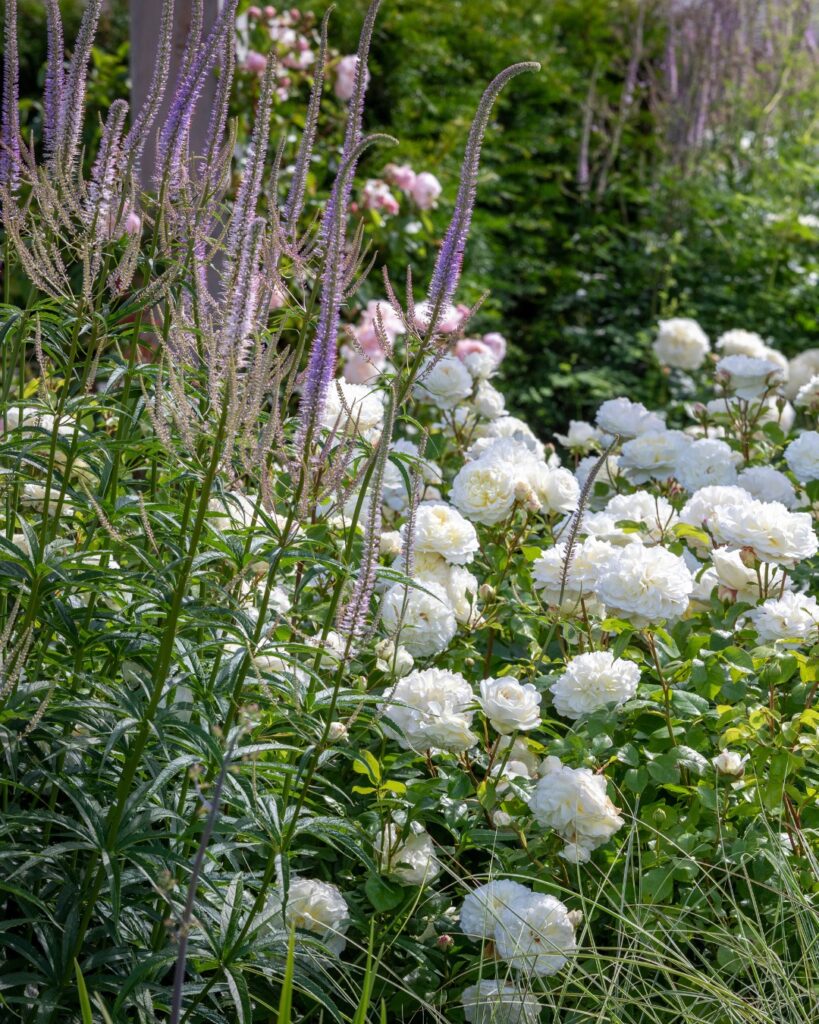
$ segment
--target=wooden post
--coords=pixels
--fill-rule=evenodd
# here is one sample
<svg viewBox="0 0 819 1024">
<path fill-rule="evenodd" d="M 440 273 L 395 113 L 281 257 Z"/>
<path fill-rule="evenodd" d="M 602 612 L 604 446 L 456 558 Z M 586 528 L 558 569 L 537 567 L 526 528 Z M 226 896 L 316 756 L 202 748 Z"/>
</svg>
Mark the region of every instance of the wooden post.
<svg viewBox="0 0 819 1024">
<path fill-rule="evenodd" d="M 130 0 L 130 36 L 131 102 L 133 115 L 140 109 L 148 93 L 153 74 L 159 40 L 163 0 Z M 151 189 L 156 163 L 156 125 L 161 125 L 170 104 L 190 31 L 193 0 L 175 0 L 172 45 L 168 85 L 156 123 L 149 135 L 142 160 L 141 177 L 142 188 Z M 191 128 L 191 150 L 198 153 L 203 148 L 209 117 L 216 95 L 216 78 L 212 75 L 200 98 Z M 222 0 L 204 0 L 203 34 L 207 34 L 222 5 Z"/>
</svg>

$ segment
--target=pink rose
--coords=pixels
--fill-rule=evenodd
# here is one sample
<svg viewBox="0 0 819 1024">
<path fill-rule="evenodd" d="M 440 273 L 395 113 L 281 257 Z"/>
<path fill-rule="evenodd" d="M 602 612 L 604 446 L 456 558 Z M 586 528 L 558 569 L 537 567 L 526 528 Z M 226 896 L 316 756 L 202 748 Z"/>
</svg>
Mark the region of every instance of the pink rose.
<svg viewBox="0 0 819 1024">
<path fill-rule="evenodd" d="M 262 10 L 257 6 L 252 6 L 248 8 L 247 14 L 249 18 L 255 20 L 261 19 L 262 15 Z"/>
<path fill-rule="evenodd" d="M 507 347 L 507 342 L 503 335 L 497 332 L 491 332 L 484 335 L 482 339 L 483 343 L 491 349 L 495 356 L 497 365 L 505 358 Z"/>
<path fill-rule="evenodd" d="M 263 55 L 253 50 L 249 50 L 245 58 L 244 64 L 246 71 L 259 75 L 263 74 L 267 65 L 267 58 Z"/>
<path fill-rule="evenodd" d="M 422 172 L 416 176 L 412 191 L 412 198 L 420 209 L 424 210 L 431 209 L 435 204 L 442 191 L 442 186 L 436 177 L 432 174 L 428 172 Z"/>
<path fill-rule="evenodd" d="M 343 101 L 349 101 L 353 94 L 356 68 L 358 59 L 357 55 L 353 54 L 342 57 L 339 61 L 336 68 L 336 79 L 334 89 L 336 96 Z M 369 83 L 369 71 L 365 71 L 365 83 Z"/>
<path fill-rule="evenodd" d="M 276 11 L 276 7 L 269 5 L 265 6 L 263 11 L 265 18 L 270 19 L 275 18 Z"/>
<path fill-rule="evenodd" d="M 383 353 L 380 360 L 373 358 L 368 358 L 358 353 L 353 352 L 345 347 L 341 354 L 348 353 L 343 369 L 343 377 L 350 383 L 360 384 L 367 383 L 377 377 L 379 370 L 386 362 Z"/>
<path fill-rule="evenodd" d="M 380 179 L 370 179 L 365 184 L 363 190 L 362 205 L 366 208 L 380 210 L 389 215 L 394 215 L 398 213 L 400 208 L 399 203 L 385 182 Z"/>
<path fill-rule="evenodd" d="M 406 193 L 411 193 L 415 185 L 417 176 L 412 168 L 408 165 L 398 165 L 390 163 L 384 169 L 384 177 L 389 182 Z"/>
</svg>

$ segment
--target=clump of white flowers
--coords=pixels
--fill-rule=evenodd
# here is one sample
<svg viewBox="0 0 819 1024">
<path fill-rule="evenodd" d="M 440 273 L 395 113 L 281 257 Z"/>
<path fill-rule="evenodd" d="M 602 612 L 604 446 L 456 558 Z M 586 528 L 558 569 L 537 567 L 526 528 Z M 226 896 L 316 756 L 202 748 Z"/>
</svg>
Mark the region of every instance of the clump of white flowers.
<svg viewBox="0 0 819 1024">
<path fill-rule="evenodd" d="M 350 925 L 349 908 L 340 890 L 333 884 L 314 879 L 291 877 L 284 909 L 284 920 L 286 927 L 306 931 L 319 937 L 329 950 L 336 954 L 342 953 L 346 945 L 345 935 Z"/>
<path fill-rule="evenodd" d="M 640 628 L 652 625 L 662 620 L 673 620 L 685 614 L 693 588 L 693 579 L 683 559 L 662 547 L 646 547 L 636 544 L 630 544 L 611 555 L 603 565 L 596 586 L 596 594 L 606 606 L 610 614 L 627 619 Z"/>
<path fill-rule="evenodd" d="M 504 735 L 517 731 L 527 731 L 537 728 L 540 724 L 540 710 L 541 696 L 532 683 L 522 684 L 510 677 L 484 679 L 480 684 L 480 696 L 479 701 L 484 714 L 494 729 Z"/>
<path fill-rule="evenodd" d="M 470 1024 L 537 1024 L 540 1018 L 541 1004 L 531 992 L 522 990 L 511 982 L 497 980 L 481 980 L 463 991 L 461 1001 L 465 1020 Z"/>
<path fill-rule="evenodd" d="M 784 380 L 784 372 L 780 365 L 768 358 L 760 358 L 742 355 L 731 355 L 720 360 L 716 368 L 716 379 L 728 393 L 746 400 L 757 399 Z"/>
<path fill-rule="evenodd" d="M 657 359 L 662 365 L 689 371 L 698 369 L 704 362 L 710 350 L 710 344 L 707 336 L 701 327 L 695 320 L 687 318 L 673 318 L 659 321 L 657 337 L 652 346 Z"/>
<path fill-rule="evenodd" d="M 421 886 L 429 884 L 441 873 L 442 866 L 435 854 L 435 850 L 429 833 L 417 822 L 412 822 L 408 834 L 404 836 L 397 824 L 389 823 L 378 835 L 374 844 L 382 873 L 408 885 Z"/>
<path fill-rule="evenodd" d="M 762 641 L 792 641 L 791 646 L 798 646 L 807 640 L 816 641 L 819 637 L 819 604 L 813 596 L 786 591 L 781 597 L 766 600 L 763 604 L 749 612 L 748 616 Z"/>
<path fill-rule="evenodd" d="M 734 548 L 752 550 L 758 559 L 786 566 L 792 566 L 816 554 L 818 547 L 811 515 L 807 513 L 791 512 L 782 504 L 774 501 L 764 502 L 752 499 L 741 504 L 721 505 L 715 509 L 710 524 L 711 532 L 718 541 Z"/>
<path fill-rule="evenodd" d="M 592 851 L 607 842 L 624 825 L 624 820 L 608 796 L 605 776 L 594 774 L 589 768 L 571 768 L 562 764 L 557 757 L 549 756 L 542 767 L 543 775 L 529 799 L 529 806 L 537 823 L 557 832 L 567 843 L 560 855 L 574 863 L 583 863 L 589 860 Z"/>
<path fill-rule="evenodd" d="M 635 695 L 640 679 L 640 671 L 637 665 L 627 660 L 615 658 L 611 652 L 599 651 L 577 655 L 567 665 L 565 670 L 550 687 L 555 709 L 561 716 L 576 720 L 604 707 L 623 704 Z"/>
<path fill-rule="evenodd" d="M 785 451 L 785 458 L 789 467 L 800 483 L 806 483 L 819 479 L 819 433 L 815 431 L 803 431 L 797 438 L 788 445 Z"/>
<path fill-rule="evenodd" d="M 474 713 L 470 708 L 474 701 L 474 694 L 471 686 L 460 673 L 434 668 L 412 672 L 400 679 L 387 695 L 387 700 L 380 707 L 380 711 L 392 724 L 385 729 L 403 748 L 423 751 L 434 748 L 456 753 L 466 750 L 478 741 L 472 729 Z"/>
<path fill-rule="evenodd" d="M 419 582 L 414 585 L 394 584 L 384 595 L 380 608 L 382 622 L 388 634 L 398 642 L 414 657 L 429 657 L 445 650 L 457 632 L 457 622 L 448 593 L 439 583 L 429 581 Z"/>
</svg>

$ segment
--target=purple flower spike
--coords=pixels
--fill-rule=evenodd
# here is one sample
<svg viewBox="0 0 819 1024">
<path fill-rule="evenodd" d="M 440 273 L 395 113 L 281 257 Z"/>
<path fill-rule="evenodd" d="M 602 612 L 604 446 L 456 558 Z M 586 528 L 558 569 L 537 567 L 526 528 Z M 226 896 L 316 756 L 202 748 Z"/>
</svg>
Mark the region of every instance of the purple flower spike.
<svg viewBox="0 0 819 1024">
<path fill-rule="evenodd" d="M 540 70 L 540 65 L 535 62 L 525 62 L 510 66 L 498 75 L 485 90 L 471 127 L 467 143 L 458 192 L 452 218 L 437 258 L 427 299 L 433 315 L 429 330 L 433 333 L 436 326 L 435 322 L 454 296 L 460 278 L 464 253 L 469 233 L 477 188 L 477 181 L 482 143 L 495 100 L 508 81 L 522 72 Z"/>
<path fill-rule="evenodd" d="M 64 107 L 65 77 L 63 64 L 64 56 L 64 42 L 63 27 L 59 9 L 58 0 L 47 0 L 47 60 L 44 87 L 43 106 L 43 131 L 46 157 L 50 157 L 55 152 L 58 141 L 60 114 Z"/>
<path fill-rule="evenodd" d="M 18 183 L 20 164 L 20 133 L 18 103 L 19 77 L 17 30 L 17 7 L 16 0 L 6 0 L 4 43 L 4 62 L 2 108 L 0 120 L 0 184 L 14 192 Z"/>
</svg>

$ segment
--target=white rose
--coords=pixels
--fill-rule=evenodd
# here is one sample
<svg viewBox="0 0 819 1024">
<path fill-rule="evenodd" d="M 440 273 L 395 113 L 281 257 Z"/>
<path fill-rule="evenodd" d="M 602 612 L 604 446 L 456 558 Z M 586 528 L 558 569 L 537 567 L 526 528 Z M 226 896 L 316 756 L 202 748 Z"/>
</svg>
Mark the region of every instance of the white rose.
<svg viewBox="0 0 819 1024">
<path fill-rule="evenodd" d="M 815 375 L 819 375 L 819 348 L 812 348 L 801 353 L 789 362 L 788 381 L 785 391 L 787 397 L 791 399 L 795 398 L 801 388 Z"/>
<path fill-rule="evenodd" d="M 494 420 L 503 415 L 505 406 L 505 397 L 489 381 L 481 380 L 477 386 L 474 398 L 474 405 L 477 412 L 486 419 Z"/>
<path fill-rule="evenodd" d="M 728 391 L 742 399 L 753 400 L 760 397 L 773 387 L 782 382 L 784 378 L 784 373 L 780 365 L 769 359 L 738 355 L 723 357 L 716 366 L 716 379 L 723 384 Z"/>
<path fill-rule="evenodd" d="M 525 975 L 548 976 L 558 972 L 568 961 L 568 956 L 577 950 L 574 926 L 566 906 L 554 897 L 547 894 L 531 893 L 515 898 L 510 906 L 500 912 L 495 938 L 497 955 Z"/>
<path fill-rule="evenodd" d="M 599 446 L 599 431 L 591 424 L 585 421 L 570 420 L 569 429 L 566 435 L 555 433 L 555 437 L 566 448 L 573 452 L 584 453 Z"/>
<path fill-rule="evenodd" d="M 416 471 L 425 483 L 433 484 L 440 483 L 442 478 L 440 469 L 433 461 L 420 457 L 418 446 L 412 441 L 405 439 L 398 439 L 391 444 L 391 451 L 397 455 L 406 456 L 406 459 L 400 459 L 401 465 L 389 458 L 384 469 L 383 494 L 384 504 L 395 512 L 404 513 L 409 505 L 408 487 Z"/>
<path fill-rule="evenodd" d="M 695 320 L 686 318 L 674 318 L 659 321 L 658 335 L 653 345 L 653 349 L 661 365 L 688 370 L 696 370 L 703 364 L 710 349 L 708 337 Z"/>
<path fill-rule="evenodd" d="M 662 619 L 668 620 L 678 618 L 685 614 L 693 588 L 693 580 L 684 560 L 661 547 L 648 548 L 638 544 L 629 544 L 612 555 L 604 565 L 597 583 L 596 593 L 611 614 L 630 620 L 638 628 L 648 626 Z"/>
<path fill-rule="evenodd" d="M 635 695 L 641 674 L 637 665 L 624 659 L 616 659 L 611 652 L 600 651 L 577 655 L 568 663 L 564 672 L 551 686 L 555 710 L 562 716 L 576 720 L 604 707 L 623 704 Z"/>
<path fill-rule="evenodd" d="M 580 495 L 580 487 L 574 475 L 567 468 L 551 468 L 543 464 L 533 466 L 529 481 L 540 503 L 541 511 L 547 514 L 571 512 L 577 508 Z"/>
<path fill-rule="evenodd" d="M 531 992 L 523 991 L 512 983 L 496 980 L 482 980 L 464 990 L 461 996 L 464 1018 L 467 1024 L 537 1024 L 540 1018 L 541 1004 Z"/>
<path fill-rule="evenodd" d="M 740 355 L 756 358 L 764 358 L 766 345 L 762 337 L 757 333 L 739 329 L 734 329 L 721 334 L 716 343 L 716 348 L 721 352 L 723 356 Z"/>
<path fill-rule="evenodd" d="M 623 826 L 624 821 L 607 795 L 605 776 L 595 774 L 588 768 L 573 769 L 561 764 L 557 758 L 552 758 L 528 802 L 537 823 L 556 831 L 566 842 L 590 851 L 606 843 Z"/>
<path fill-rule="evenodd" d="M 419 553 L 428 552 L 439 554 L 449 562 L 454 564 L 463 565 L 471 561 L 479 547 L 478 537 L 474 526 L 454 508 L 443 502 L 424 502 L 417 507 L 414 526 L 414 550 Z M 401 527 L 402 539 L 406 541 L 406 525 Z"/>
<path fill-rule="evenodd" d="M 333 953 L 340 954 L 346 946 L 345 934 L 350 924 L 348 905 L 340 891 L 335 885 L 317 880 L 291 877 L 283 918 L 288 928 L 297 928 L 317 935 Z"/>
<path fill-rule="evenodd" d="M 611 453 L 603 462 L 594 479 L 594 484 L 602 483 L 613 488 L 620 473 L 621 457 Z M 591 455 L 579 461 L 575 471 L 575 476 L 581 489 L 585 487 L 592 471 L 600 460 L 599 456 Z"/>
<path fill-rule="evenodd" d="M 693 492 L 707 486 L 730 486 L 735 483 L 737 476 L 737 463 L 740 457 L 726 442 L 714 439 L 701 439 L 694 442 L 681 452 L 674 474 L 681 486 L 689 492 Z"/>
<path fill-rule="evenodd" d="M 673 475 L 679 459 L 685 449 L 692 443 L 690 437 L 681 431 L 673 430 L 647 432 L 625 443 L 622 448 L 620 466 L 633 483 L 643 483 L 649 480 L 664 480 Z"/>
<path fill-rule="evenodd" d="M 515 494 L 518 481 L 513 467 L 496 460 L 477 459 L 462 466 L 452 483 L 451 500 L 461 513 L 472 521 L 486 525 L 494 525 L 508 518 L 513 509 L 516 499 Z"/>
<path fill-rule="evenodd" d="M 531 890 L 525 886 L 512 880 L 500 880 L 493 881 L 478 887 L 465 897 L 460 914 L 460 927 L 464 934 L 475 940 L 493 940 L 501 911 L 511 906 L 515 899 L 531 895 Z"/>
<path fill-rule="evenodd" d="M 760 436 L 761 428 L 770 423 L 778 424 L 785 434 L 792 430 L 796 414 L 792 405 L 780 394 L 770 394 L 749 403 L 736 395 L 723 395 L 706 403 L 706 411 L 711 416 L 719 419 L 730 427 L 734 422 L 743 418 L 755 427 L 755 436 Z"/>
<path fill-rule="evenodd" d="M 544 446 L 531 429 L 524 421 L 514 416 L 504 414 L 488 423 L 479 425 L 475 431 L 476 439 L 500 439 L 505 438 L 516 441 L 526 447 L 542 461 L 545 457 L 545 451 Z M 483 444 L 474 445 L 474 455 L 470 449 L 469 458 L 478 458 L 491 444 L 491 440 Z"/>
<path fill-rule="evenodd" d="M 647 533 L 626 535 L 633 539 L 641 539 L 645 537 L 657 543 L 678 523 L 678 516 L 668 500 L 645 491 L 638 491 L 630 495 L 616 495 L 610 499 L 603 512 L 616 522 L 627 521 L 640 523 L 647 528 Z"/>
<path fill-rule="evenodd" d="M 743 756 L 736 752 L 726 750 L 722 750 L 720 754 L 713 758 L 712 762 L 717 771 L 721 774 L 738 777 L 744 774 L 745 768 L 745 764 L 748 759 L 748 755 Z"/>
<path fill-rule="evenodd" d="M 414 559 L 413 578 L 417 580 L 424 586 L 428 583 L 438 584 L 446 593 L 457 622 L 464 624 L 475 622 L 478 617 L 478 610 L 476 598 L 479 586 L 477 578 L 463 566 L 451 565 L 440 555 L 430 552 L 417 552 Z M 402 557 L 393 565 L 399 572 L 405 572 Z"/>
<path fill-rule="evenodd" d="M 381 433 L 384 417 L 384 396 L 382 392 L 364 384 L 353 384 L 340 379 L 332 381 L 328 389 L 321 424 L 324 428 L 339 435 L 356 434 L 371 442 L 377 441 Z"/>
<path fill-rule="evenodd" d="M 819 628 L 819 605 L 813 596 L 790 592 L 786 592 L 779 598 L 770 599 L 747 614 L 762 641 L 800 640 L 805 642 L 809 640 L 816 641 Z M 799 646 L 798 642 L 786 646 Z"/>
<path fill-rule="evenodd" d="M 680 513 L 680 521 L 698 528 L 710 530 L 712 520 L 717 509 L 723 506 L 744 504 L 751 500 L 749 493 L 742 488 L 735 486 L 710 485 L 696 490 L 683 507 Z"/>
<path fill-rule="evenodd" d="M 438 359 L 428 359 L 421 371 L 415 390 L 418 397 L 431 402 L 441 410 L 453 409 L 472 394 L 473 380 L 468 370 L 458 358 L 453 355 L 445 355 Z"/>
<path fill-rule="evenodd" d="M 760 599 L 760 580 L 768 582 L 768 592 L 783 585 L 782 573 L 778 566 L 768 563 L 760 563 L 759 573 L 752 567 L 747 566 L 742 558 L 742 554 L 739 550 L 730 551 L 724 548 L 715 548 L 712 553 L 712 559 L 719 587 L 736 600 L 754 603 Z M 790 586 L 790 581 L 784 579 L 785 586 Z"/>
<path fill-rule="evenodd" d="M 471 730 L 473 712 L 468 709 L 475 699 L 472 688 L 461 674 L 432 668 L 409 673 L 392 688 L 385 703 L 379 706 L 381 710 L 401 732 L 397 732 L 388 726 L 385 731 L 405 749 L 421 751 L 434 747 L 458 754 L 476 743 L 478 739 Z"/>
<path fill-rule="evenodd" d="M 812 412 L 819 410 L 819 374 L 816 374 L 799 389 L 794 400 L 797 408 L 804 408 Z"/>
<path fill-rule="evenodd" d="M 532 683 L 522 684 L 510 677 L 484 679 L 480 684 L 480 695 L 479 702 L 484 713 L 492 725 L 499 733 L 506 734 L 519 730 L 526 731 L 537 728 L 540 724 L 540 710 L 541 696 Z"/>
<path fill-rule="evenodd" d="M 444 651 L 455 635 L 457 628 L 455 616 L 446 592 L 439 584 L 428 582 L 422 588 L 395 584 L 383 596 L 381 606 L 381 617 L 387 631 L 397 639 L 413 657 L 427 657 Z"/>
<path fill-rule="evenodd" d="M 589 536 L 575 547 L 563 590 L 563 602 L 559 609 L 564 612 L 571 612 L 583 597 L 587 612 L 591 614 L 601 614 L 603 610 L 595 599 L 594 592 L 597 580 L 603 564 L 616 549 L 611 543 Z M 562 543 L 546 551 L 533 563 L 532 574 L 535 587 L 541 590 L 544 601 L 549 605 L 556 606 L 560 604 L 561 586 L 567 547 Z"/>
<path fill-rule="evenodd" d="M 785 450 L 784 455 L 790 469 L 801 483 L 807 483 L 814 480 L 819 479 L 819 434 L 815 431 L 803 431 L 796 439 L 789 444 Z"/>
<path fill-rule="evenodd" d="M 816 553 L 818 547 L 811 515 L 807 513 L 791 512 L 779 502 L 762 502 L 751 499 L 740 505 L 727 505 L 716 508 L 711 519 L 711 530 L 716 540 L 734 548 L 750 548 L 759 559 L 786 566 L 792 566 Z"/>
<path fill-rule="evenodd" d="M 442 865 L 436 857 L 432 840 L 427 831 L 418 822 L 412 822 L 409 834 L 402 839 L 400 830 L 395 824 L 388 824 L 376 839 L 374 846 L 382 873 L 395 878 L 408 885 L 421 886 L 431 883 L 442 871 Z"/>
<path fill-rule="evenodd" d="M 797 504 L 797 497 L 793 486 L 788 478 L 781 472 L 770 466 L 753 466 L 745 469 L 740 473 L 737 481 L 738 485 L 748 492 L 752 497 L 758 500 L 778 501 L 789 509 L 793 509 Z"/>
<path fill-rule="evenodd" d="M 599 408 L 596 415 L 596 422 L 599 429 L 610 435 L 618 435 L 624 438 L 632 438 L 650 431 L 661 431 L 665 429 L 665 425 L 661 418 L 648 410 L 642 403 L 632 402 L 624 397 L 607 400 Z"/>
</svg>

